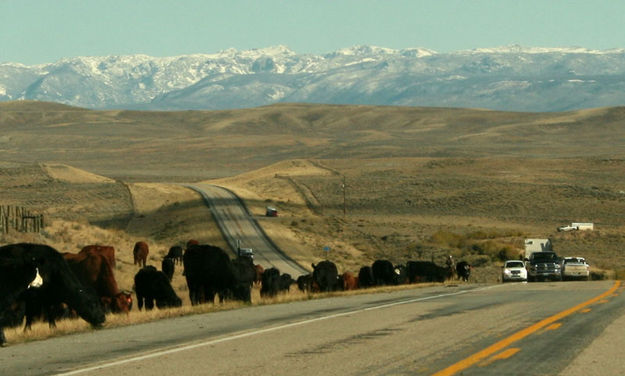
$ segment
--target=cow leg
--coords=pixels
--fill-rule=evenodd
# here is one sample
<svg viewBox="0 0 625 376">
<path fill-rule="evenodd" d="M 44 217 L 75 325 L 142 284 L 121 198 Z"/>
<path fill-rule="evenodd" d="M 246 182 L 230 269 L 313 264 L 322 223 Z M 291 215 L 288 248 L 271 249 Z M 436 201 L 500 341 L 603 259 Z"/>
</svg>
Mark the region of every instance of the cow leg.
<svg viewBox="0 0 625 376">
<path fill-rule="evenodd" d="M 56 318 L 61 316 L 60 315 L 59 310 L 60 312 L 60 308 L 57 306 L 53 305 L 46 307 L 46 310 L 45 315 L 49 325 L 49 328 L 53 328 L 52 329 L 56 328 Z"/>
<path fill-rule="evenodd" d="M 49 328 L 54 329 L 56 328 L 56 312 L 54 312 L 52 307 L 49 307 L 46 314 L 48 323 L 49 324 Z"/>
<path fill-rule="evenodd" d="M 197 296 L 196 291 L 192 288 L 190 286 L 189 291 L 189 298 L 191 302 L 192 305 L 194 305 L 198 304 L 197 300 Z"/>
<path fill-rule="evenodd" d="M 211 289 L 205 289 L 204 294 L 204 302 L 207 302 L 214 303 L 215 299 L 215 296 L 216 292 Z"/>
<path fill-rule="evenodd" d="M 1 326 L 0 329 L 0 347 L 5 347 L 6 345 L 6 339 L 3 328 Z"/>
<path fill-rule="evenodd" d="M 143 295 L 139 294 L 137 294 L 137 299 L 138 309 L 141 310 L 142 310 L 144 301 L 144 299 Z"/>
<path fill-rule="evenodd" d="M 38 301 L 34 302 L 35 301 L 27 301 L 25 308 L 25 323 L 24 330 L 25 332 L 31 330 L 32 324 L 36 317 L 41 317 L 43 313 L 42 303 Z"/>
<path fill-rule="evenodd" d="M 34 321 L 32 316 L 30 315 L 26 315 L 25 323 L 24 328 L 24 332 L 30 331 L 32 328 L 32 322 Z"/>
<path fill-rule="evenodd" d="M 154 298 L 152 297 L 146 297 L 145 304 L 146 310 L 152 310 L 154 307 Z"/>
</svg>

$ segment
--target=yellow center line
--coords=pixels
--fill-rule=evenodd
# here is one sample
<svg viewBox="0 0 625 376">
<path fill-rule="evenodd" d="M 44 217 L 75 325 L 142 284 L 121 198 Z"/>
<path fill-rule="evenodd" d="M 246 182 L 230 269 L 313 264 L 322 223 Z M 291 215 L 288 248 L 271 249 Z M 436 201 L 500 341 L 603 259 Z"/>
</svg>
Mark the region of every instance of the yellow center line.
<svg viewBox="0 0 625 376">
<path fill-rule="evenodd" d="M 479 365 L 480 367 L 484 367 L 489 365 L 493 362 L 497 360 L 501 360 L 510 358 L 512 356 L 521 350 L 520 348 L 509 348 L 492 357 Z"/>
<path fill-rule="evenodd" d="M 554 330 L 559 328 L 560 326 L 561 328 L 562 323 L 554 323 L 550 325 L 545 328 L 545 330 Z"/>
<path fill-rule="evenodd" d="M 486 348 L 440 371 L 433 374 L 433 376 L 448 376 L 453 375 L 474 365 L 484 359 L 535 332 L 559 320 L 576 312 L 589 305 L 601 300 L 610 295 L 620 286 L 621 282 L 616 280 L 612 288 L 596 297 L 554 315 L 546 318 Z"/>
</svg>

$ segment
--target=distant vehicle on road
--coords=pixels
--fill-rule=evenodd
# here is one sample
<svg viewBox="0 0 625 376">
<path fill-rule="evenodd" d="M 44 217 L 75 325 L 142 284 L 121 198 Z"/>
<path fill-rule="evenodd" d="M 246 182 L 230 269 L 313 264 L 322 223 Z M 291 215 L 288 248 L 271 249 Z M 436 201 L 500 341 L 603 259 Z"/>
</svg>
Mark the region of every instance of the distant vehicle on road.
<svg viewBox="0 0 625 376">
<path fill-rule="evenodd" d="M 278 215 L 278 211 L 276 208 L 272 207 L 266 207 L 266 216 L 269 217 L 277 217 Z"/>
<path fill-rule="evenodd" d="M 590 274 L 589 270 L 589 266 L 583 257 L 564 257 L 562 264 L 561 272 L 562 276 L 562 280 L 579 279 L 584 280 L 588 280 Z"/>
<path fill-rule="evenodd" d="M 565 226 L 561 226 L 557 228 L 557 231 L 560 232 L 566 232 L 579 230 L 577 226 L 573 226 L 567 225 Z"/>
<path fill-rule="evenodd" d="M 554 280 L 558 281 L 562 279 L 560 259 L 555 252 L 549 251 L 543 252 L 533 252 L 526 263 L 527 275 L 527 279 L 531 282 L 539 280 Z"/>
<path fill-rule="evenodd" d="M 502 282 L 521 281 L 527 281 L 527 272 L 525 268 L 525 263 L 520 260 L 508 260 L 504 262 L 502 270 Z"/>
<path fill-rule="evenodd" d="M 240 257 L 245 257 L 253 259 L 254 255 L 253 249 L 251 248 L 238 248 L 237 252 L 237 256 Z"/>
</svg>

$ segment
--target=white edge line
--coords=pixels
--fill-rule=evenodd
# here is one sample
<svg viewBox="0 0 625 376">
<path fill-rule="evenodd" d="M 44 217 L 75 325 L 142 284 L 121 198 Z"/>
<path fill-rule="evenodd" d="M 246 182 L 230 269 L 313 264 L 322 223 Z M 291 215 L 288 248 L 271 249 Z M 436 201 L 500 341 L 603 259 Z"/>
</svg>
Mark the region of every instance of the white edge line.
<svg viewBox="0 0 625 376">
<path fill-rule="evenodd" d="M 446 297 L 490 289 L 502 285 L 493 285 L 471 290 L 465 290 L 452 293 L 435 295 L 427 297 L 417 298 L 391 303 L 344 312 L 329 315 L 282 325 L 234 335 L 204 342 L 181 346 L 171 349 L 158 351 L 143 355 L 133 357 L 89 367 L 56 374 L 58 376 L 70 376 L 101 369 L 108 368 L 129 363 L 180 352 L 202 347 L 244 338 L 288 328 L 307 324 L 319 321 L 380 309 L 406 304 Z"/>
</svg>

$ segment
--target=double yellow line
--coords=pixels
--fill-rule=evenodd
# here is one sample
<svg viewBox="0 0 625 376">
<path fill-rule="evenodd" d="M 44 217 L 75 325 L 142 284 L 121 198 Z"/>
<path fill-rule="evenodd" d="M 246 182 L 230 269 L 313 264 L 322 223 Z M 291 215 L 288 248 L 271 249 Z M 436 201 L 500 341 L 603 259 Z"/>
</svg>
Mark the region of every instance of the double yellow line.
<svg viewBox="0 0 625 376">
<path fill-rule="evenodd" d="M 613 294 L 619 288 L 621 281 L 616 281 L 614 285 L 610 289 L 598 296 L 580 304 L 542 320 L 504 339 L 454 364 L 432 375 L 435 376 L 448 376 L 453 375 L 470 367 L 514 343 L 557 321 L 578 311 L 587 306 L 597 302 Z"/>
</svg>

